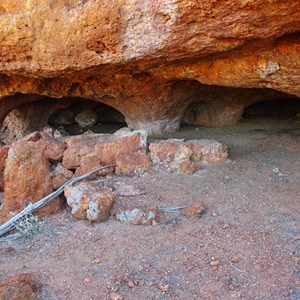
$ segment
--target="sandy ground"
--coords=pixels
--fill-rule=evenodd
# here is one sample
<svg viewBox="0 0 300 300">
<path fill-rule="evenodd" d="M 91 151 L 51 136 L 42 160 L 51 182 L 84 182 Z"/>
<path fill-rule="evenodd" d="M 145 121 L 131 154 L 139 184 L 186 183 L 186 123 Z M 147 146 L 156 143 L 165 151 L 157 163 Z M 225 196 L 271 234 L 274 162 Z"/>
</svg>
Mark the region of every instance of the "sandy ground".
<svg viewBox="0 0 300 300">
<path fill-rule="evenodd" d="M 203 169 L 192 175 L 183 175 L 162 173 L 130 178 L 113 177 L 111 181 L 126 182 L 146 192 L 142 195 L 120 199 L 128 202 L 171 207 L 189 204 L 199 200 L 203 201 L 207 208 L 201 218 L 187 219 L 179 211 L 166 213 L 158 226 L 140 226 L 126 225 L 111 219 L 106 222 L 92 225 L 73 219 L 67 208 L 59 214 L 48 218 L 40 233 L 28 238 L 0 243 L 0 281 L 8 276 L 25 272 L 36 274 L 43 285 L 38 299 L 70 299 L 74 300 L 109 299 L 113 291 L 128 299 L 300 299 L 300 256 L 299 252 L 300 240 L 299 212 L 300 186 L 300 124 L 290 120 L 260 119 L 244 122 L 238 126 L 225 128 L 184 127 L 177 133 L 163 137 L 198 138 L 213 138 L 228 145 L 230 152 L 230 161 L 220 164 L 204 165 Z"/>
</svg>

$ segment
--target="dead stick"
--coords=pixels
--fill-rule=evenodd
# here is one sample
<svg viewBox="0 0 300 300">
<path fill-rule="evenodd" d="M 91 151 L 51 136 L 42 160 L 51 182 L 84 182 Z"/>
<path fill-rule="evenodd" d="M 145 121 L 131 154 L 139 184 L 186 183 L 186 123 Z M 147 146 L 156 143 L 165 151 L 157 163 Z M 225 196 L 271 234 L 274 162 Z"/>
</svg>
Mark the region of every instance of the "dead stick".
<svg viewBox="0 0 300 300">
<path fill-rule="evenodd" d="M 114 167 L 117 165 L 113 164 L 98 168 L 90 172 L 78 177 L 76 177 L 68 181 L 62 185 L 59 189 L 40 200 L 34 203 L 35 204 L 29 203 L 28 205 L 25 209 L 12 218 L 2 225 L 0 227 L 0 237 L 1 237 L 12 230 L 16 227 L 16 222 L 28 214 L 33 212 L 38 209 L 42 207 L 59 195 L 64 191 L 64 187 L 68 185 L 72 185 L 72 184 L 88 177 L 94 173 L 101 171 L 105 169 Z"/>
</svg>

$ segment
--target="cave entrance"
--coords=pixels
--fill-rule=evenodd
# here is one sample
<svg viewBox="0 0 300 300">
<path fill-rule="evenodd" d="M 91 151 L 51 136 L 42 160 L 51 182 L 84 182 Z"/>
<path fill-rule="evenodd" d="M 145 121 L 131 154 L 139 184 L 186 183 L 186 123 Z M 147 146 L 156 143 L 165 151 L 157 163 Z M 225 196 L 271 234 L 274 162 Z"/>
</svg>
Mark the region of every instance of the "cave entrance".
<svg viewBox="0 0 300 300">
<path fill-rule="evenodd" d="M 67 107 L 61 109 L 54 113 L 49 117 L 48 124 L 52 127 L 58 130 L 66 131 L 67 134 L 74 135 L 81 134 L 88 129 L 94 133 L 112 133 L 121 128 L 126 126 L 125 118 L 123 114 L 117 110 L 112 107 L 105 104 L 92 101 L 88 101 L 80 99 L 73 99 L 72 104 Z"/>
<path fill-rule="evenodd" d="M 257 102 L 246 107 L 242 115 L 244 120 L 263 120 L 272 119 L 274 120 L 279 119 L 283 120 L 284 119 L 293 119 L 300 118 L 300 100 L 291 98 L 292 99 L 277 99 Z"/>
<path fill-rule="evenodd" d="M 25 136 L 34 131 L 41 131 L 46 127 L 52 127 L 57 136 L 62 136 L 82 134 L 87 131 L 95 133 L 112 133 L 126 125 L 125 118 L 122 113 L 110 106 L 94 101 L 78 98 L 68 98 L 56 99 L 47 97 L 30 102 L 30 96 L 29 100 L 8 112 L 1 129 L 0 134 L 1 140 L 8 144 Z M 22 95 L 28 97 L 29 95 Z"/>
</svg>

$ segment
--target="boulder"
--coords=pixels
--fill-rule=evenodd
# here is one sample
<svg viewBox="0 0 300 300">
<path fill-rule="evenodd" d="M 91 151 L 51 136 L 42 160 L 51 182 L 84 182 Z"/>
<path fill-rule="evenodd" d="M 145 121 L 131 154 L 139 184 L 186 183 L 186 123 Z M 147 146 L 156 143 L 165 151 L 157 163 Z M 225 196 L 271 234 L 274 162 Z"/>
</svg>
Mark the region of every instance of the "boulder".
<svg viewBox="0 0 300 300">
<path fill-rule="evenodd" d="M 71 186 L 66 186 L 64 190 L 64 194 L 67 200 L 68 205 L 71 207 L 71 212 L 76 218 L 81 219 L 87 219 L 94 222 L 101 222 L 106 220 L 109 218 L 109 214 L 115 200 L 115 196 L 108 187 L 103 187 L 98 183 L 93 183 L 85 181 L 75 184 Z"/>
<path fill-rule="evenodd" d="M 193 152 L 191 158 L 196 161 L 204 161 L 209 163 L 225 161 L 228 159 L 228 148 L 223 144 L 214 140 L 206 139 L 202 139 L 200 140 L 187 140 L 186 144 L 192 151 Z"/>
<path fill-rule="evenodd" d="M 150 156 L 152 161 L 156 168 L 169 171 L 181 173 L 192 173 L 196 170 L 194 165 L 191 159 L 193 152 L 183 141 L 174 139 L 167 140 L 163 140 L 151 143 L 149 144 Z"/>
<path fill-rule="evenodd" d="M 52 172 L 51 177 L 52 186 L 54 190 L 56 190 L 73 177 L 73 172 L 64 167 L 61 163 L 58 163 Z"/>
<path fill-rule="evenodd" d="M 14 300 L 22 300 L 20 299 L 29 300 L 33 300 L 37 299 L 39 292 L 40 284 L 34 275 L 26 273 L 10 276 L 6 278 L 0 282 L 0 299 L 7 300 L 5 299 Z"/>
<path fill-rule="evenodd" d="M 63 155 L 63 166 L 69 169 L 76 169 L 75 175 L 78 176 L 88 172 L 98 167 L 108 165 L 115 164 L 117 159 L 123 156 L 140 150 L 141 140 L 141 134 L 138 132 L 131 132 L 123 135 L 91 135 L 93 139 L 89 139 L 89 135 L 83 136 L 83 139 L 86 139 L 86 142 L 79 143 L 68 146 Z"/>
<path fill-rule="evenodd" d="M 63 152 L 64 146 L 59 141 L 51 139 L 47 140 L 39 139 L 38 133 L 33 133 L 12 144 L 9 150 L 5 164 L 4 179 L 4 203 L 1 210 L 1 215 L 3 219 L 9 218 L 24 209 L 30 202 L 33 203 L 53 192 L 50 169 L 51 168 L 50 159 L 56 160 L 60 158 Z M 37 211 L 39 215 L 48 215 L 57 212 L 61 209 L 61 200 L 56 198 Z"/>
<path fill-rule="evenodd" d="M 151 167 L 151 162 L 148 157 L 146 153 L 146 149 L 142 149 L 135 152 L 124 154 L 116 158 L 116 171 L 115 169 L 116 174 L 121 175 L 129 175 L 140 174 L 144 173 L 150 169 Z"/>
</svg>

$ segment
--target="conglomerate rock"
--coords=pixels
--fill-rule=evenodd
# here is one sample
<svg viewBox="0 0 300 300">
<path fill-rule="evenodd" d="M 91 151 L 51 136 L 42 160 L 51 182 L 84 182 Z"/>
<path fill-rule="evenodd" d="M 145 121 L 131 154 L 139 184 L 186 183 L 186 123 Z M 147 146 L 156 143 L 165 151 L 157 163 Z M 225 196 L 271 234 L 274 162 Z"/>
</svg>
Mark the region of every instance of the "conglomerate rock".
<svg viewBox="0 0 300 300">
<path fill-rule="evenodd" d="M 111 106 L 123 114 L 130 129 L 145 129 L 152 134 L 177 130 L 187 108 L 194 103 L 200 103 L 199 115 L 186 117 L 189 121 L 196 124 L 221 125 L 235 124 L 241 117 L 246 106 L 258 101 L 300 96 L 300 51 L 299 20 L 300 8 L 298 0 L 274 0 L 270 1 L 256 0 L 229 1 L 155 0 L 114 1 L 108 0 L 61 0 L 29 0 L 2 0 L 0 6 L 0 31 L 1 49 L 0 72 L 0 118 L 2 122 L 7 114 L 21 105 L 30 102 L 38 104 L 42 97 L 71 99 L 75 97 L 100 102 Z"/>
</svg>

